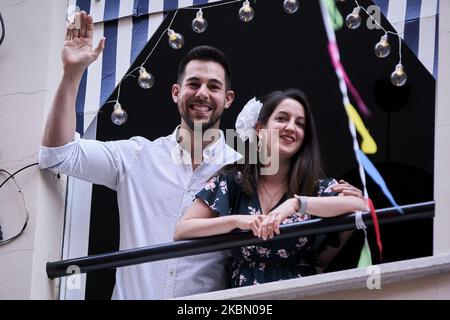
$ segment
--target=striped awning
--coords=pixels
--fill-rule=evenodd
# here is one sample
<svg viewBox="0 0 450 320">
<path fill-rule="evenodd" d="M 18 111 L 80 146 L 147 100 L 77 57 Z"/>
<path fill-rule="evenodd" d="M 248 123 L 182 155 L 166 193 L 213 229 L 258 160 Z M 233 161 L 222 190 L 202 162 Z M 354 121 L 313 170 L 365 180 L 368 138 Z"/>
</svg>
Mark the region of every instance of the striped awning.
<svg viewBox="0 0 450 320">
<path fill-rule="evenodd" d="M 95 117 L 100 106 L 104 104 L 126 72 L 158 28 L 164 19 L 164 13 L 180 8 L 214 2 L 220 0 L 69 0 L 69 6 L 76 6 L 92 15 L 94 19 L 94 44 L 98 43 L 99 39 L 104 36 L 107 38 L 105 49 L 103 53 L 96 62 L 91 65 L 83 76 L 76 102 L 77 120 L 77 130 L 81 135 L 85 132 Z M 439 15 L 438 8 L 439 0 L 372 0 L 380 7 L 382 12 L 427 69 L 436 77 L 437 73 L 438 19 Z"/>
<path fill-rule="evenodd" d="M 438 28 L 439 6 L 439 0 L 374 0 L 373 2 L 379 6 L 387 19 L 402 37 L 409 47 L 432 75 L 437 78 L 438 56 Z"/>
</svg>

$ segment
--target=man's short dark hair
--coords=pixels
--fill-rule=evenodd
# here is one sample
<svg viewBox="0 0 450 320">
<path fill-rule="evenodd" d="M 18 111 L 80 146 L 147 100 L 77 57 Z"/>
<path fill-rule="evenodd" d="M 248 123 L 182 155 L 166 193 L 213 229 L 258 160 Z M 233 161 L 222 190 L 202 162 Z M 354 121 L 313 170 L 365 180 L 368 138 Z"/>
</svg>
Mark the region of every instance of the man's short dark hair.
<svg viewBox="0 0 450 320">
<path fill-rule="evenodd" d="M 202 45 L 195 47 L 188 52 L 183 58 L 180 63 L 178 71 L 178 83 L 180 84 L 184 75 L 185 70 L 188 63 L 193 60 L 208 61 L 216 62 L 222 66 L 225 72 L 225 81 L 226 89 L 231 88 L 231 69 L 230 64 L 226 56 L 223 52 L 216 48 L 211 46 Z"/>
</svg>

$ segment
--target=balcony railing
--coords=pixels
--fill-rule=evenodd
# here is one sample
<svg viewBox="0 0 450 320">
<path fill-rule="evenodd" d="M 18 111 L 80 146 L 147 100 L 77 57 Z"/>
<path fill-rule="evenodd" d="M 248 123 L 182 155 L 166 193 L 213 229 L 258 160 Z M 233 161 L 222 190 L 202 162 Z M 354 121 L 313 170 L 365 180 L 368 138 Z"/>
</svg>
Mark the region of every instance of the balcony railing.
<svg viewBox="0 0 450 320">
<path fill-rule="evenodd" d="M 251 231 L 239 231 L 226 234 L 190 240 L 186 240 L 109 253 L 106 253 L 54 262 L 48 262 L 46 268 L 48 277 L 52 279 L 71 275 L 75 265 L 79 273 L 85 273 L 96 270 L 116 268 L 155 261 L 176 258 L 244 246 L 260 244 L 263 240 L 254 236 Z M 275 236 L 270 241 L 341 231 L 356 229 L 355 220 L 355 213 L 332 218 L 321 219 L 321 218 L 295 223 L 280 226 L 280 234 Z M 378 222 L 382 224 L 429 218 L 434 218 L 435 202 L 427 202 L 401 206 L 405 213 L 401 214 L 394 208 L 388 208 L 377 210 Z M 369 213 L 362 213 L 363 220 L 368 227 L 374 225 Z"/>
</svg>

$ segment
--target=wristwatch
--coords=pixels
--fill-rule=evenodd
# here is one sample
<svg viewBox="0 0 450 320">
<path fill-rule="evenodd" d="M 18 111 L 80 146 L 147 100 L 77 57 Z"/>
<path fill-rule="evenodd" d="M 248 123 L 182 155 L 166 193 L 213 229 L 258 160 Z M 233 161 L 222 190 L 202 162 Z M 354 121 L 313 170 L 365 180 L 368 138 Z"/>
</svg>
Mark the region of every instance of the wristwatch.
<svg viewBox="0 0 450 320">
<path fill-rule="evenodd" d="M 302 214 L 306 213 L 307 209 L 307 201 L 308 197 L 304 196 L 300 196 L 296 194 L 293 196 L 298 200 L 299 204 L 299 210 L 295 213 Z"/>
</svg>

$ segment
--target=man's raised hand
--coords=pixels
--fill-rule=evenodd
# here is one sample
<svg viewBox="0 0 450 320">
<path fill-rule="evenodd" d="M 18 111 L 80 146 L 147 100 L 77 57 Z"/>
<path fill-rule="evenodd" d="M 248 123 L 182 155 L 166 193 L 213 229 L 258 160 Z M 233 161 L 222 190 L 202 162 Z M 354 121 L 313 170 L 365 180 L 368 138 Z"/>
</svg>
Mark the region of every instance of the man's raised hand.
<svg viewBox="0 0 450 320">
<path fill-rule="evenodd" d="M 105 45 L 105 38 L 102 38 L 94 50 L 92 41 L 93 37 L 93 21 L 92 16 L 88 15 L 83 11 L 75 13 L 74 20 L 70 22 L 67 28 L 64 46 L 62 52 L 62 60 L 65 73 L 83 73 L 89 65 L 95 61 L 103 50 Z"/>
</svg>

